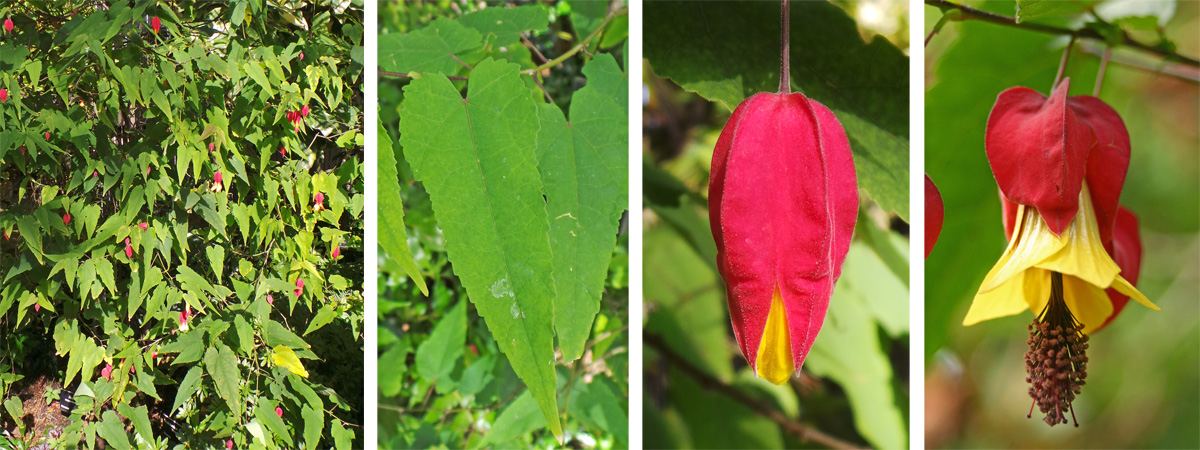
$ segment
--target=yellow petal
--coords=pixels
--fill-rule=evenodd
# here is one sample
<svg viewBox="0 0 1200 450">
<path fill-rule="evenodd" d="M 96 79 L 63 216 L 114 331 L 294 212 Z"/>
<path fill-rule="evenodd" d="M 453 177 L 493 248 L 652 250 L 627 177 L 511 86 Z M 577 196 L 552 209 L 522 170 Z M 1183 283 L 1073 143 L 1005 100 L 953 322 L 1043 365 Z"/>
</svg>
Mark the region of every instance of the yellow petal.
<svg viewBox="0 0 1200 450">
<path fill-rule="evenodd" d="M 776 287 L 756 359 L 756 369 L 759 376 L 777 385 L 782 385 L 790 378 L 795 371 L 794 361 L 791 349 L 790 335 L 785 309 L 779 289 Z"/>
<path fill-rule="evenodd" d="M 1036 269 L 1031 269 L 1023 272 L 995 288 L 989 291 L 980 290 L 976 295 L 963 322 L 963 326 L 969 326 L 982 321 L 1017 314 L 1033 307 L 1032 302 L 1038 299 L 1044 304 L 1049 295 L 1050 283 L 1050 277 L 1049 272 Z"/>
<path fill-rule="evenodd" d="M 1079 210 L 1063 235 L 1067 244 L 1058 251 L 1037 264 L 1037 267 L 1077 277 L 1099 288 L 1108 288 L 1121 270 L 1104 248 L 1100 237 L 1094 209 L 1087 184 L 1084 183 L 1080 195 Z"/>
<path fill-rule="evenodd" d="M 1111 301 L 1104 290 L 1082 279 L 1071 276 L 1063 276 L 1064 299 L 1068 308 L 1079 322 L 1084 325 L 1083 333 L 1090 334 L 1103 324 L 1111 315 L 1113 310 Z"/>
<path fill-rule="evenodd" d="M 1020 226 L 1015 229 L 1008 247 L 1002 257 L 992 269 L 981 285 L 980 292 L 986 292 L 997 288 L 1023 272 L 1035 266 L 1067 246 L 1067 240 L 1055 235 L 1041 218 L 1035 209 L 1020 205 L 1018 207 L 1016 222 Z M 1049 277 L 1045 280 L 1049 284 Z"/>
<path fill-rule="evenodd" d="M 1160 311 L 1160 308 L 1150 301 L 1137 289 L 1133 286 L 1123 277 L 1118 274 L 1111 287 L 1128 296 L 1140 304 L 1156 311 Z"/>
</svg>

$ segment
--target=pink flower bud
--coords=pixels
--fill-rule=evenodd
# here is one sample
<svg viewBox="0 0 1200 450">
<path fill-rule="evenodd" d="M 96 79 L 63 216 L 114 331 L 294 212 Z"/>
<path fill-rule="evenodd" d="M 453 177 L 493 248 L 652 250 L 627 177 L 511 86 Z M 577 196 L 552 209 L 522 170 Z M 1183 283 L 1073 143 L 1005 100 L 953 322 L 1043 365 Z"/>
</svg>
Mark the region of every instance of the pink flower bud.
<svg viewBox="0 0 1200 450">
<path fill-rule="evenodd" d="M 340 252 L 340 246 L 335 246 L 332 252 L 332 258 L 336 260 L 337 259 L 339 258 Z"/>
<path fill-rule="evenodd" d="M 6 32 L 12 32 L 13 28 L 14 28 L 14 24 L 11 19 L 12 18 L 6 18 L 4 22 L 4 28 Z"/>
<path fill-rule="evenodd" d="M 35 311 L 40 311 L 40 304 L 35 303 Z"/>
<path fill-rule="evenodd" d="M 298 297 L 302 295 L 304 284 L 303 280 L 299 278 L 297 278 L 296 283 L 297 288 L 294 292 L 296 297 Z"/>
<path fill-rule="evenodd" d="M 226 441 L 226 448 L 229 450 L 233 449 L 234 445 L 233 441 L 230 439 Z"/>
<path fill-rule="evenodd" d="M 157 35 L 161 27 L 161 22 L 159 18 L 154 16 L 151 20 L 151 27 L 154 33 Z"/>
<path fill-rule="evenodd" d="M 71 215 L 68 213 L 63 215 L 63 219 L 64 225 L 69 225 L 69 224 L 71 220 Z"/>
<path fill-rule="evenodd" d="M 309 106 L 305 105 L 301 108 L 301 114 L 303 117 L 307 117 L 309 115 L 310 111 L 310 110 Z"/>
<path fill-rule="evenodd" d="M 112 365 L 108 363 L 104 369 L 102 369 L 101 376 L 107 380 L 111 381 L 111 375 L 114 369 Z"/>
<path fill-rule="evenodd" d="M 223 184 L 223 177 L 221 172 L 216 172 L 214 175 L 214 184 Z"/>
<path fill-rule="evenodd" d="M 148 223 L 144 222 L 143 222 L 138 225 L 143 231 L 144 231 L 148 229 Z"/>
<path fill-rule="evenodd" d="M 8 97 L 8 92 L 6 89 L 0 88 L 0 102 L 6 102 L 6 101 Z"/>
<path fill-rule="evenodd" d="M 294 127 L 294 133 L 299 133 L 300 130 L 298 126 Z"/>
<path fill-rule="evenodd" d="M 302 52 L 300 53 L 299 54 L 299 60 L 302 61 L 303 61 L 304 57 L 304 53 Z"/>
<path fill-rule="evenodd" d="M 208 144 L 208 148 L 210 152 L 214 151 L 215 148 L 215 144 L 211 142 Z"/>
<path fill-rule="evenodd" d="M 279 150 L 280 155 L 285 158 L 286 158 L 287 154 L 286 148 L 283 146 L 281 146 Z"/>
<path fill-rule="evenodd" d="M 281 418 L 283 417 L 283 411 L 281 407 L 277 406 L 275 410 L 276 414 Z"/>
<path fill-rule="evenodd" d="M 93 177 L 94 178 L 98 178 L 98 170 L 94 170 Z"/>
<path fill-rule="evenodd" d="M 266 298 L 267 301 L 269 305 L 273 305 L 273 300 L 274 302 L 273 296 L 270 294 L 268 294 Z"/>
<path fill-rule="evenodd" d="M 47 130 L 44 135 L 46 140 L 49 140 L 50 138 L 50 134 Z"/>
</svg>

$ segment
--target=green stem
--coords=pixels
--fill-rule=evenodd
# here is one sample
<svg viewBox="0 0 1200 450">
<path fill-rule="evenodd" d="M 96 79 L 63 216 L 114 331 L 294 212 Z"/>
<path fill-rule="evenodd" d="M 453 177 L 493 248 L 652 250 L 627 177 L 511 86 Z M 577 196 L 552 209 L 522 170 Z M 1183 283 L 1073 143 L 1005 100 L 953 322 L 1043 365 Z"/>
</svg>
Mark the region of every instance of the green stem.
<svg viewBox="0 0 1200 450">
<path fill-rule="evenodd" d="M 530 69 L 520 72 L 524 75 L 533 75 L 547 69 L 549 69 L 560 64 L 576 54 L 586 48 L 590 42 L 598 36 L 612 19 L 618 16 L 628 14 L 628 10 L 626 9 L 607 15 L 602 23 L 590 34 L 583 40 L 563 54 L 533 69 Z"/>
</svg>

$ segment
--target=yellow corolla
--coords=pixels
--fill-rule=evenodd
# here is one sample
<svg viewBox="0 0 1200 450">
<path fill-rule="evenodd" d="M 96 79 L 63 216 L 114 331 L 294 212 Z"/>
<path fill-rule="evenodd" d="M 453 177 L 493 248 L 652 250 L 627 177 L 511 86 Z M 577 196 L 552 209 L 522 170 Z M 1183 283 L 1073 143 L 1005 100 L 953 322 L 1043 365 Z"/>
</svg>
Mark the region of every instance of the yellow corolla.
<svg viewBox="0 0 1200 450">
<path fill-rule="evenodd" d="M 1085 182 L 1080 193 L 1079 211 L 1062 235 L 1055 235 L 1035 208 L 1018 205 L 1013 235 L 1005 252 L 984 279 L 963 322 L 967 326 L 986 320 L 1017 314 L 1026 309 L 1038 314 L 1044 309 L 1051 293 L 1051 271 L 1063 274 L 1064 301 L 1075 318 L 1084 325 L 1083 333 L 1088 334 L 1100 327 L 1113 312 L 1113 305 L 1104 290 L 1111 287 L 1149 308 L 1160 310 L 1120 274 L 1120 268 L 1108 254 L 1101 241 L 1096 216 L 1087 184 Z"/>
</svg>

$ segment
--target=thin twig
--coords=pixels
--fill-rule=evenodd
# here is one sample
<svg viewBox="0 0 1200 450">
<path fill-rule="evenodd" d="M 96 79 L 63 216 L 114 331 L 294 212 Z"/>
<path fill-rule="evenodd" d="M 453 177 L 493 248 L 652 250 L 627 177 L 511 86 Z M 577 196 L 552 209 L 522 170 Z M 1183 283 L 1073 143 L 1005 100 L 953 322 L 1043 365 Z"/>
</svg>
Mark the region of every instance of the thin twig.
<svg viewBox="0 0 1200 450">
<path fill-rule="evenodd" d="M 534 52 L 540 59 L 542 63 L 548 62 L 550 60 L 544 56 L 540 51 L 526 36 L 523 31 L 520 35 L 523 44 L 528 48 Z"/>
<path fill-rule="evenodd" d="M 654 349 L 670 363 L 698 382 L 705 388 L 728 397 L 748 407 L 756 413 L 769 419 L 774 422 L 786 431 L 804 441 L 809 441 L 832 449 L 856 449 L 863 448 L 825 433 L 812 427 L 795 421 L 765 403 L 751 397 L 735 387 L 727 384 L 693 365 L 668 346 L 661 336 L 651 333 L 645 333 L 643 338 L 645 343 Z"/>
<path fill-rule="evenodd" d="M 1098 97 L 1101 89 L 1106 72 L 1108 62 L 1111 56 L 1112 49 L 1111 45 L 1105 50 L 1101 59 L 1101 64 L 1099 68 L 1097 78 L 1094 86 L 1093 95 L 1094 97 Z"/>
<path fill-rule="evenodd" d="M 1084 28 L 1077 30 L 1029 22 L 1017 22 L 1015 18 L 1010 17 L 962 5 L 945 0 L 925 0 L 925 4 L 937 7 L 944 11 L 957 9 L 962 12 L 961 20 L 977 20 L 1032 31 L 1050 34 L 1072 36 L 1078 38 L 1105 41 L 1105 37 L 1095 30 L 1088 28 Z M 1122 31 L 1120 44 L 1146 52 L 1154 54 L 1170 60 L 1178 61 L 1196 67 L 1200 67 L 1200 60 L 1182 55 L 1176 52 L 1142 43 L 1134 40 L 1126 33 Z"/>
<path fill-rule="evenodd" d="M 1076 36 L 1072 36 L 1064 51 L 1057 73 L 1051 88 L 1051 92 L 1055 89 L 1061 80 L 1065 72 L 1066 65 L 1068 64 L 1069 57 L 1076 40 Z"/>
</svg>

